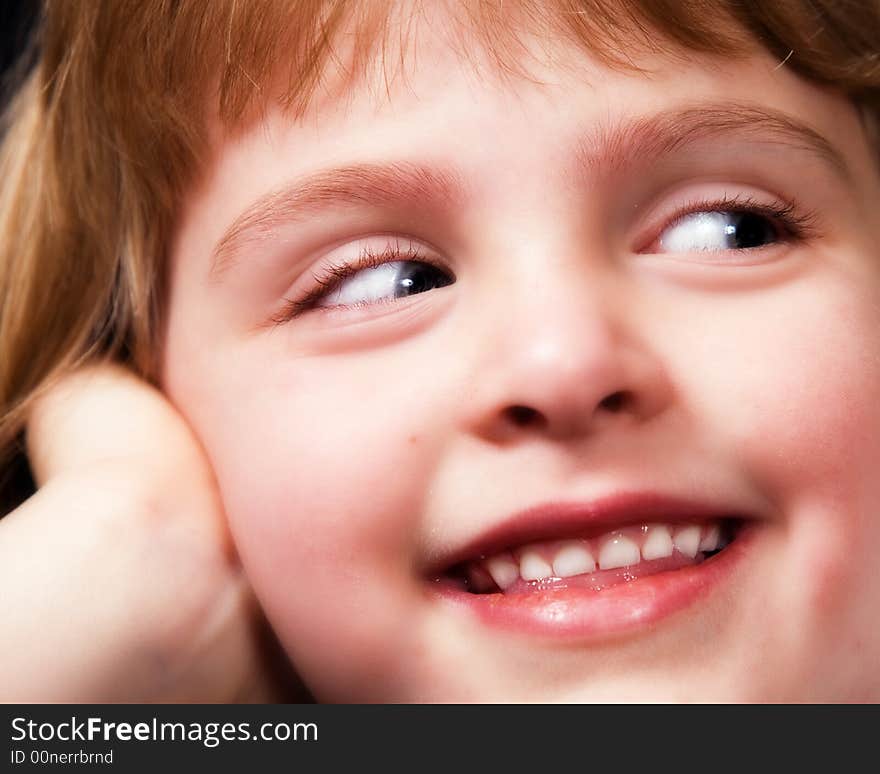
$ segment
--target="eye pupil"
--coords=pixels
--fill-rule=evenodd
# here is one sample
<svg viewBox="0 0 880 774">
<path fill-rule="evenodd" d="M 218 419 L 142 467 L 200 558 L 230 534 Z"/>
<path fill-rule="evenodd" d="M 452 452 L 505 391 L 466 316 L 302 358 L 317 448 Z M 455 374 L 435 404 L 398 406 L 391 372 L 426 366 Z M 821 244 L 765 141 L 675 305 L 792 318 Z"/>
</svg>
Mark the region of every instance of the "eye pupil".
<svg viewBox="0 0 880 774">
<path fill-rule="evenodd" d="M 429 264 L 413 261 L 402 262 L 397 281 L 397 286 L 395 296 L 398 298 L 425 292 L 451 284 L 453 279 L 436 267 Z"/>
<path fill-rule="evenodd" d="M 763 246 L 775 240 L 776 236 L 774 227 L 766 217 L 755 213 L 731 213 L 729 216 L 733 222 L 725 228 L 726 234 L 730 237 L 731 247 L 737 249 L 745 249 Z"/>
</svg>

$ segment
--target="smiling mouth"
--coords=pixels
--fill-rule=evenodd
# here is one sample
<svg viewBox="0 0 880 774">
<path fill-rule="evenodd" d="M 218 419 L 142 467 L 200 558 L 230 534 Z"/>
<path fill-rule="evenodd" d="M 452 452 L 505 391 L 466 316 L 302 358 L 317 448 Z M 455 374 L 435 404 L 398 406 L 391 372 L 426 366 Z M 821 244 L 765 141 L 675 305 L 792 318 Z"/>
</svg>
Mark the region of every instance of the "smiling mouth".
<svg viewBox="0 0 880 774">
<path fill-rule="evenodd" d="M 557 540 L 535 541 L 483 557 L 457 563 L 446 575 L 460 590 L 475 594 L 521 595 L 542 591 L 573 588 L 598 592 L 623 583 L 628 583 L 660 573 L 696 566 L 724 550 L 735 538 L 740 521 L 736 518 L 717 518 L 704 523 L 645 523 L 607 531 L 596 536 Z"/>
<path fill-rule="evenodd" d="M 733 581 L 738 567 L 750 553 L 762 520 L 743 511 L 651 493 L 633 492 L 614 495 L 588 503 L 551 503 L 516 514 L 453 553 L 428 573 L 430 593 L 438 600 L 489 626 L 537 636 L 591 641 L 602 637 L 646 629 L 708 597 L 712 590 Z"/>
</svg>

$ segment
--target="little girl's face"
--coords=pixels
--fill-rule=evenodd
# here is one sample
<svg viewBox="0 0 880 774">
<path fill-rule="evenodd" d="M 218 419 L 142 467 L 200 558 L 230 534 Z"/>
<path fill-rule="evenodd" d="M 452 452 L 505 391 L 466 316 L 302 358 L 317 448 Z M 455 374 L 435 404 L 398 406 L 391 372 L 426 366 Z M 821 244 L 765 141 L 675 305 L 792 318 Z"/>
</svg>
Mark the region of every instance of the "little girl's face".
<svg viewBox="0 0 880 774">
<path fill-rule="evenodd" d="M 642 59 L 649 73 L 615 71 L 564 47 L 539 51 L 529 79 L 499 80 L 488 65 L 478 76 L 433 35 L 423 35 L 405 76 L 315 106 L 303 121 L 273 111 L 243 136 L 217 140 L 215 163 L 183 208 L 173 250 L 162 385 L 201 438 L 213 464 L 241 559 L 264 609 L 297 668 L 320 700 L 760 700 L 880 698 L 880 569 L 880 272 L 877 169 L 857 113 L 842 98 L 809 85 L 761 53 L 743 61 Z"/>
</svg>

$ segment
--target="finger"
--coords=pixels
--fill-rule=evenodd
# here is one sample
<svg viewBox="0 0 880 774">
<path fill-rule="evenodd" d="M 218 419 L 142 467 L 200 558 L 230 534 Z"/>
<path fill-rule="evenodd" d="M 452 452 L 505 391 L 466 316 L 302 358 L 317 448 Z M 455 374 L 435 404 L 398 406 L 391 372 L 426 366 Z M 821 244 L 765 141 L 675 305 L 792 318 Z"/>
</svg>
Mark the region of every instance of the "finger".
<svg viewBox="0 0 880 774">
<path fill-rule="evenodd" d="M 232 692 L 227 681 L 240 675 L 251 658 L 248 628 L 247 589 L 233 559 L 209 535 L 194 528 L 195 519 L 157 519 L 152 507 L 141 507 L 136 489 L 142 484 L 102 470 L 90 477 L 57 476 L 0 524 L 0 615 L 6 624 L 0 643 L 0 701 L 97 701 L 222 700 Z"/>
<path fill-rule="evenodd" d="M 86 368 L 65 376 L 37 399 L 30 412 L 26 428 L 27 453 L 38 487 L 63 471 L 86 471 L 108 461 L 135 461 L 139 464 L 172 469 L 177 466 L 205 468 L 201 450 L 185 423 L 158 391 L 119 365 L 105 364 Z"/>
</svg>

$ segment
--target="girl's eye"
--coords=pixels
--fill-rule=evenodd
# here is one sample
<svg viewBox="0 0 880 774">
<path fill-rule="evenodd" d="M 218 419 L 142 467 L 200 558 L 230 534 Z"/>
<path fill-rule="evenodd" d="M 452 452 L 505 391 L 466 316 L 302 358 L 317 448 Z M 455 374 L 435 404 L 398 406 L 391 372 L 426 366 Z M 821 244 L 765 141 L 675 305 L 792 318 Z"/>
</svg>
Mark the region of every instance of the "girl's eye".
<svg viewBox="0 0 880 774">
<path fill-rule="evenodd" d="M 700 211 L 687 214 L 677 220 L 663 232 L 658 242 L 664 252 L 684 253 L 706 251 L 739 250 L 757 248 L 772 244 L 780 240 L 779 228 L 765 215 L 757 212 L 741 211 Z"/>
<path fill-rule="evenodd" d="M 357 306 L 385 302 L 429 291 L 452 284 L 454 280 L 448 273 L 431 264 L 413 260 L 398 260 L 360 269 L 342 279 L 313 303 L 318 307 Z"/>
</svg>

